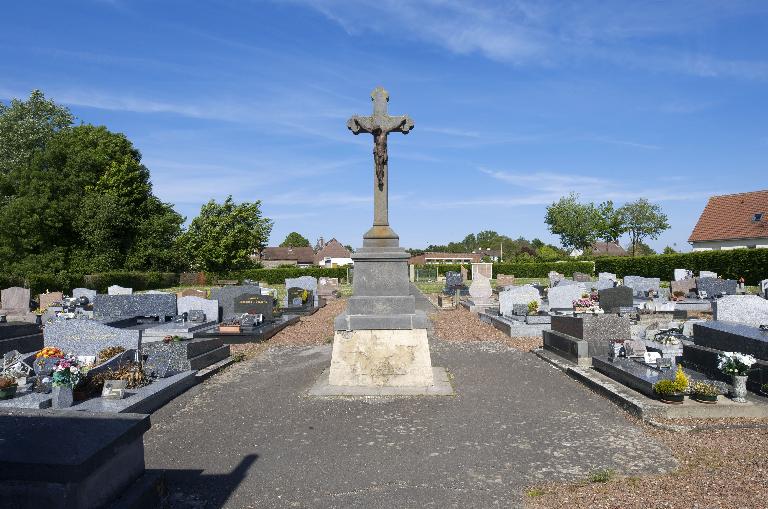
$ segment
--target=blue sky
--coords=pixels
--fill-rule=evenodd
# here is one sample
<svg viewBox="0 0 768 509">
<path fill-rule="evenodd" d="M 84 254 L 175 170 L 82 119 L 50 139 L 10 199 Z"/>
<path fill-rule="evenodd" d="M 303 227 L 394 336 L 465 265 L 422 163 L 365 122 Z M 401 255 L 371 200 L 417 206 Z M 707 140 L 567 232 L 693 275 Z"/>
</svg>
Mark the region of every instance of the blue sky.
<svg viewBox="0 0 768 509">
<path fill-rule="evenodd" d="M 687 238 L 709 195 L 768 188 L 768 1 L 587 1 L 578 2 L 422 0 L 334 1 L 167 1 L 149 0 L 5 2 L 0 40 L 0 99 L 27 96 L 34 87 L 70 107 L 80 120 L 126 133 L 140 150 L 152 174 L 155 193 L 191 220 L 208 199 L 262 200 L 265 214 L 274 219 L 273 244 L 295 229 L 313 241 L 320 235 L 357 246 L 371 223 L 372 141 L 369 135 L 352 136 L 345 124 L 351 114 L 370 114 L 369 92 L 379 84 L 390 91 L 390 113 L 411 115 L 416 127 L 409 135 L 390 135 L 390 222 L 407 248 L 462 239 L 467 233 L 490 228 L 507 235 L 556 241 L 543 224 L 544 206 L 573 190 L 589 201 L 612 199 L 618 204 L 644 196 L 662 205 L 673 227 L 651 246 L 688 249 Z"/>
</svg>

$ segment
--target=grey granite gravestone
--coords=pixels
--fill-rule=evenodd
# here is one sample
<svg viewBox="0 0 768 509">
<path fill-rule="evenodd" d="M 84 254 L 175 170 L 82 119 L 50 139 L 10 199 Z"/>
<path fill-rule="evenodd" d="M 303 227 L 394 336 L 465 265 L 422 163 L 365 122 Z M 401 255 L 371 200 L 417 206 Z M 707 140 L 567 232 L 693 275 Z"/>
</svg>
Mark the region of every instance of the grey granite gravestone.
<svg viewBox="0 0 768 509">
<path fill-rule="evenodd" d="M 273 298 L 269 295 L 264 295 L 260 294 L 244 294 L 238 297 L 234 304 L 234 311 L 236 315 L 247 314 L 255 315 L 259 314 L 263 315 L 263 320 L 266 322 L 272 321 L 273 315 Z"/>
<path fill-rule="evenodd" d="M 735 280 L 714 278 L 710 277 L 701 277 L 696 280 L 697 290 L 706 292 L 708 298 L 715 298 L 721 295 L 735 295 L 738 288 L 738 282 Z"/>
<path fill-rule="evenodd" d="M 2 290 L 0 293 L 0 299 L 3 311 L 9 314 L 18 314 L 29 313 L 30 309 L 30 291 L 28 288 L 16 287 L 11 287 Z"/>
<path fill-rule="evenodd" d="M 563 286 L 576 285 L 583 284 L 583 283 L 576 281 L 568 279 L 564 279 L 557 281 L 554 286 L 556 287 Z M 584 285 L 585 287 L 586 289 L 586 285 Z"/>
<path fill-rule="evenodd" d="M 99 294 L 94 297 L 93 305 L 94 317 L 98 318 L 117 317 L 131 317 L 154 316 L 163 318 L 176 316 L 177 310 L 177 302 L 176 295 L 167 293 L 151 294 L 121 294 L 109 295 Z"/>
<path fill-rule="evenodd" d="M 606 313 L 616 313 L 621 312 L 622 308 L 629 308 L 633 307 L 633 290 L 625 285 L 598 290 L 600 308 L 601 307 Z"/>
<path fill-rule="evenodd" d="M 601 272 L 599 273 L 598 274 L 598 279 L 606 279 L 610 280 L 617 281 L 617 277 L 616 274 L 607 272 Z"/>
<path fill-rule="evenodd" d="M 462 272 L 457 272 L 449 271 L 445 273 L 445 286 L 443 289 L 443 294 L 452 296 L 459 292 L 460 295 L 467 295 L 469 292 L 468 287 L 464 283 L 464 277 Z"/>
<path fill-rule="evenodd" d="M 129 295 L 133 294 L 133 288 L 128 288 L 122 287 L 118 285 L 113 285 L 108 287 L 108 295 Z"/>
<path fill-rule="evenodd" d="M 549 271 L 548 275 L 550 286 L 554 287 L 558 282 L 565 279 L 564 275 L 555 271 Z"/>
<path fill-rule="evenodd" d="M 761 325 L 768 324 L 768 300 L 762 298 L 756 295 L 729 295 L 714 301 L 712 305 L 714 320 L 723 321 L 736 322 L 757 327 Z"/>
<path fill-rule="evenodd" d="M 143 331 L 142 338 L 142 342 L 143 348 L 151 343 L 160 342 L 167 336 L 176 336 L 187 339 L 194 338 L 196 333 L 206 332 L 216 327 L 216 321 L 209 321 L 195 322 L 189 320 L 185 321 L 180 321 L 164 322 L 148 328 Z"/>
<path fill-rule="evenodd" d="M 58 320 L 48 323 L 43 332 L 45 347 L 56 347 L 69 354 L 82 355 L 96 355 L 105 348 L 115 346 L 121 346 L 127 349 L 140 350 L 140 343 L 141 331 L 117 328 L 105 325 L 96 321 L 83 319 L 69 320 Z"/>
<path fill-rule="evenodd" d="M 583 283 L 576 283 L 569 285 L 559 285 L 549 289 L 548 294 L 548 299 L 550 310 L 566 310 L 573 309 L 573 301 L 581 298 L 583 294 L 588 293 Z"/>
<path fill-rule="evenodd" d="M 210 321 L 219 322 L 219 304 L 218 300 L 208 299 L 192 296 L 185 296 L 183 297 L 177 298 L 177 314 L 181 315 L 186 312 L 188 313 L 194 310 L 201 310 L 205 315 L 205 321 Z"/>
<path fill-rule="evenodd" d="M 318 280 L 318 296 L 327 300 L 335 299 L 337 295 L 339 288 L 339 282 L 338 278 L 324 277 L 319 277 Z"/>
<path fill-rule="evenodd" d="M 717 278 L 718 276 L 719 275 L 715 272 L 709 271 L 700 271 L 699 274 L 699 278 Z"/>
<path fill-rule="evenodd" d="M 573 281 L 580 282 L 591 282 L 592 280 L 591 276 L 588 274 L 583 273 L 579 272 L 574 272 L 573 275 Z"/>
<path fill-rule="evenodd" d="M 598 291 L 603 289 L 612 288 L 616 285 L 616 281 L 614 279 L 604 278 L 599 278 L 595 286 L 595 287 Z"/>
<path fill-rule="evenodd" d="M 689 270 L 685 269 L 674 269 L 674 280 L 677 281 L 681 281 L 687 279 L 692 279 L 693 277 L 693 272 Z"/>
<path fill-rule="evenodd" d="M 187 312 L 189 321 L 195 323 L 201 323 L 206 321 L 206 315 L 204 311 L 199 309 L 191 309 Z M 212 320 L 214 323 L 216 322 Z"/>
<path fill-rule="evenodd" d="M 658 295 L 660 287 L 660 278 L 649 278 L 630 275 L 623 278 L 623 285 L 633 289 L 634 295 L 636 297 L 642 298 L 647 296 L 649 291 L 653 291 Z"/>
<path fill-rule="evenodd" d="M 527 314 L 527 307 L 529 303 L 535 301 L 541 308 L 541 299 L 537 289 L 529 285 L 506 287 L 505 290 L 499 293 L 499 311 L 502 316 L 506 316 L 519 315 L 522 308 L 515 308 L 516 305 L 525 305 L 525 312 L 521 314 Z"/>
<path fill-rule="evenodd" d="M 285 285 L 286 289 L 291 288 L 301 288 L 312 292 L 313 300 L 313 306 L 318 308 L 319 304 L 318 285 L 317 278 L 310 276 L 302 276 L 298 278 L 285 278 Z M 283 304 L 287 307 L 289 303 L 286 297 Z"/>
<path fill-rule="evenodd" d="M 221 310 L 220 315 L 220 320 L 228 320 L 235 317 L 234 308 L 234 302 L 239 296 L 248 293 L 261 293 L 260 285 L 233 285 L 219 288 L 212 288 L 210 292 L 210 299 L 218 301 Z"/>
<path fill-rule="evenodd" d="M 297 287 L 291 287 L 286 289 L 286 297 L 285 301 L 287 302 L 285 309 L 298 308 L 313 308 L 314 296 L 312 291 Z"/>
<path fill-rule="evenodd" d="M 154 350 L 148 355 L 146 360 L 143 363 L 142 368 L 145 374 L 151 377 L 164 378 L 172 374 L 171 369 L 172 352 L 168 349 L 161 349 L 159 350 Z"/>
<path fill-rule="evenodd" d="M 630 321 L 628 317 L 609 314 L 581 314 L 577 316 L 552 316 L 551 325 L 553 331 L 567 334 L 573 337 L 590 341 L 627 340 L 631 338 L 631 334 Z"/>
<path fill-rule="evenodd" d="M 768 279 L 765 279 L 760 282 L 761 294 L 764 298 L 768 299 Z"/>
</svg>

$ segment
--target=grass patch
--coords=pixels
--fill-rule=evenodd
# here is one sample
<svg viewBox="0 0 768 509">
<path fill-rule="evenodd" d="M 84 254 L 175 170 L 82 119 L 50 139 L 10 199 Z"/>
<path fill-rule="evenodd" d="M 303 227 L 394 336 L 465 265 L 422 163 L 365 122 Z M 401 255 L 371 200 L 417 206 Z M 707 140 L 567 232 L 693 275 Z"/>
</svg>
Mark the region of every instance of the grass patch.
<svg viewBox="0 0 768 509">
<path fill-rule="evenodd" d="M 588 477 L 588 481 L 593 484 L 598 483 L 604 483 L 608 482 L 614 478 L 616 474 L 614 470 L 610 469 L 599 469 L 590 473 Z"/>
<path fill-rule="evenodd" d="M 539 488 L 533 488 L 526 490 L 526 492 L 525 492 L 527 496 L 533 498 L 540 497 L 544 495 L 545 495 L 545 491 L 543 489 Z"/>
</svg>

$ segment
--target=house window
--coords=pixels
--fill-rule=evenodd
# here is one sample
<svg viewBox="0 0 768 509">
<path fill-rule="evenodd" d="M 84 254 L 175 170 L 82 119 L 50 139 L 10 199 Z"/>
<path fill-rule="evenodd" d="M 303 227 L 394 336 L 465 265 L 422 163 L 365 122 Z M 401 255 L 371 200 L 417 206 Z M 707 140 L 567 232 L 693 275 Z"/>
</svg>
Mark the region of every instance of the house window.
<svg viewBox="0 0 768 509">
<path fill-rule="evenodd" d="M 764 215 L 764 213 L 762 212 L 760 213 L 756 213 L 753 215 L 752 222 L 754 222 L 756 223 L 761 221 Z"/>
</svg>

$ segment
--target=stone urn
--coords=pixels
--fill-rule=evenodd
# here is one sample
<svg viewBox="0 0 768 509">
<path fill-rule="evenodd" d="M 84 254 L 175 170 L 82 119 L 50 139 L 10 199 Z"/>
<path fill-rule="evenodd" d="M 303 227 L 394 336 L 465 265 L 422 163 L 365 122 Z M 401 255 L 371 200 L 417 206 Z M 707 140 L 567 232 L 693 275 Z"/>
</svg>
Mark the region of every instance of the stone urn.
<svg viewBox="0 0 768 509">
<path fill-rule="evenodd" d="M 731 397 L 733 401 L 741 403 L 746 403 L 747 387 L 747 376 L 739 375 L 732 375 L 732 384 Z"/>
<path fill-rule="evenodd" d="M 67 408 L 72 406 L 74 400 L 73 393 L 73 388 L 66 386 L 57 386 L 52 388 L 52 408 Z"/>
</svg>

